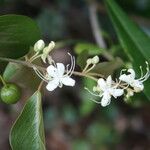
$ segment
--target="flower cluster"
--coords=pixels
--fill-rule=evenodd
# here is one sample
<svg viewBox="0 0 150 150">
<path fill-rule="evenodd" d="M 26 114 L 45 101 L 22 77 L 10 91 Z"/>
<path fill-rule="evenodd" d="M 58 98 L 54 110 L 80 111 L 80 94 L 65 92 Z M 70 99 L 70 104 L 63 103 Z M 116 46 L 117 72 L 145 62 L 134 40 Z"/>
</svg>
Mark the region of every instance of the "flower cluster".
<svg viewBox="0 0 150 150">
<path fill-rule="evenodd" d="M 146 63 L 147 67 L 146 68 L 147 71 L 145 75 L 143 75 L 143 71 L 141 66 L 141 76 L 138 80 L 136 77 L 135 72 L 133 69 L 123 70 L 121 72 L 119 78 L 114 81 L 113 82 L 112 78 L 110 74 L 105 80 L 103 77 L 103 75 L 92 72 L 94 68 L 99 62 L 99 57 L 95 56 L 92 58 L 87 59 L 85 68 L 80 72 L 74 71 L 75 67 L 75 58 L 68 53 L 70 55 L 71 61 L 71 65 L 66 65 L 66 66 L 62 63 L 55 63 L 55 62 L 49 54 L 54 47 L 55 45 L 54 41 L 50 42 L 48 46 L 45 46 L 44 40 L 40 40 L 35 43 L 34 47 L 35 55 L 34 55 L 30 58 L 30 62 L 40 57 L 45 64 L 48 60 L 49 65 L 47 68 L 45 74 L 40 71 L 35 67 L 33 67 L 33 68 L 38 76 L 47 83 L 46 88 L 48 91 L 52 91 L 56 89 L 58 87 L 63 87 L 63 85 L 68 86 L 74 86 L 75 84 L 75 80 L 71 78 L 72 74 L 80 76 L 84 76 L 94 80 L 97 82 L 97 85 L 93 87 L 93 91 L 91 91 L 87 88 L 84 88 L 94 96 L 100 97 L 100 100 L 92 100 L 95 102 L 99 104 L 104 107 L 110 104 L 111 100 L 112 97 L 117 98 L 123 95 L 125 95 L 127 99 L 128 98 L 134 95 L 134 93 L 140 92 L 144 90 L 144 86 L 143 82 L 147 80 L 148 79 L 150 75 L 149 66 L 147 62 Z M 126 73 L 122 72 L 126 71 Z"/>
</svg>

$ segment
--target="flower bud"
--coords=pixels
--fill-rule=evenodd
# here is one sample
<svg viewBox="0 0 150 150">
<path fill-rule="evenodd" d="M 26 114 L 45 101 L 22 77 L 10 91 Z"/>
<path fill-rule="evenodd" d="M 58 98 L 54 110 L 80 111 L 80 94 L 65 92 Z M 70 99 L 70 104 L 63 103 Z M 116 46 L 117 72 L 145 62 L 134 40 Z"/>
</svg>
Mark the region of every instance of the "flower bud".
<svg viewBox="0 0 150 150">
<path fill-rule="evenodd" d="M 93 92 L 96 92 L 97 91 L 97 87 L 95 85 L 93 88 Z"/>
<path fill-rule="evenodd" d="M 39 52 L 42 51 L 45 46 L 45 44 L 43 40 L 38 40 L 34 45 L 34 50 L 35 52 Z"/>
<path fill-rule="evenodd" d="M 88 59 L 87 59 L 86 63 L 90 65 L 92 63 L 92 59 L 90 58 Z"/>
<path fill-rule="evenodd" d="M 97 64 L 99 61 L 99 57 L 98 56 L 94 56 L 92 59 L 92 64 Z"/>
</svg>

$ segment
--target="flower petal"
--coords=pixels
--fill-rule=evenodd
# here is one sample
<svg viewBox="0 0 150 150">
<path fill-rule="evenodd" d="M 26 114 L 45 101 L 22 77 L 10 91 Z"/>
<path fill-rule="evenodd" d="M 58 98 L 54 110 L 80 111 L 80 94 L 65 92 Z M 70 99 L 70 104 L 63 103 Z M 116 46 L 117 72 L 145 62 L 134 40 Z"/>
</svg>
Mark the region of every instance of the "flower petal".
<svg viewBox="0 0 150 150">
<path fill-rule="evenodd" d="M 113 89 L 112 93 L 110 94 L 112 95 L 116 98 L 122 95 L 123 95 L 124 91 L 123 89 Z"/>
<path fill-rule="evenodd" d="M 105 106 L 109 105 L 111 101 L 111 97 L 109 93 L 105 92 L 103 95 L 101 102 L 101 106 L 105 107 Z"/>
<path fill-rule="evenodd" d="M 130 77 L 134 79 L 135 79 L 135 71 L 132 69 L 128 69 L 129 74 L 130 72 Z"/>
<path fill-rule="evenodd" d="M 119 81 L 120 80 L 129 84 L 130 84 L 130 81 L 131 83 L 134 79 L 130 77 L 130 75 L 123 74 L 119 77 Z"/>
<path fill-rule="evenodd" d="M 98 85 L 101 90 L 104 91 L 108 88 L 107 87 L 105 80 L 102 78 L 101 77 L 98 81 Z"/>
<path fill-rule="evenodd" d="M 65 71 L 65 67 L 64 64 L 60 63 L 56 63 L 57 67 L 57 71 L 60 78 L 61 77 L 63 76 Z"/>
<path fill-rule="evenodd" d="M 46 88 L 48 91 L 52 91 L 58 87 L 59 85 L 59 80 L 56 78 L 50 81 L 49 82 L 46 87 Z"/>
<path fill-rule="evenodd" d="M 110 87 L 111 87 L 112 81 L 111 75 L 109 75 L 106 80 L 107 86 Z"/>
<path fill-rule="evenodd" d="M 55 77 L 56 75 L 56 68 L 52 65 L 48 66 L 47 69 L 48 75 L 52 76 L 50 77 Z"/>
<path fill-rule="evenodd" d="M 62 83 L 67 86 L 74 86 L 75 84 L 75 80 L 71 78 L 68 76 L 67 77 L 63 77 L 61 80 Z"/>
<path fill-rule="evenodd" d="M 137 80 L 134 80 L 134 81 L 131 85 L 137 93 L 138 92 L 139 92 L 143 90 L 144 88 L 144 87 L 143 83 Z"/>
</svg>

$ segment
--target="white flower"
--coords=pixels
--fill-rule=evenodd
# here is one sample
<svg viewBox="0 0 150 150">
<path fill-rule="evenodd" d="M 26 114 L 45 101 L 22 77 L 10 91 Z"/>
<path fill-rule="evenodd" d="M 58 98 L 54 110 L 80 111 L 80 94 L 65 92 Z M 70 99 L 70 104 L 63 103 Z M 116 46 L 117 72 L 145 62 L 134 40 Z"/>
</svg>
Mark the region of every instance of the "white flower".
<svg viewBox="0 0 150 150">
<path fill-rule="evenodd" d="M 63 63 L 56 63 L 56 65 L 54 61 L 52 61 L 53 65 L 48 66 L 46 71 L 47 71 L 46 75 L 44 75 L 35 67 L 33 67 L 34 70 L 37 75 L 44 81 L 48 83 L 46 87 L 46 88 L 48 91 L 52 91 L 56 89 L 57 87 L 61 87 L 60 88 L 64 85 L 69 86 L 74 86 L 75 84 L 75 80 L 71 78 L 72 73 L 73 74 L 75 67 L 75 58 L 73 57 L 68 53 L 70 55 L 71 59 L 71 65 L 69 70 L 68 66 L 69 68 L 69 63 L 66 67 L 66 71 L 65 68 L 65 67 Z"/>
<path fill-rule="evenodd" d="M 98 86 L 99 88 L 102 93 L 101 93 L 100 97 L 102 97 L 101 101 L 101 105 L 104 107 L 110 104 L 111 100 L 111 96 L 114 96 L 112 97 L 116 98 L 122 95 L 123 95 L 124 92 L 123 89 L 121 89 L 117 88 L 117 87 L 116 85 L 112 85 L 113 82 L 111 76 L 108 76 L 106 80 L 106 81 L 102 78 L 101 77 L 98 81 Z"/>
<path fill-rule="evenodd" d="M 62 87 L 63 85 L 70 86 L 74 86 L 75 84 L 75 80 L 71 78 L 68 74 L 67 72 L 65 75 L 65 68 L 64 64 L 60 63 L 56 63 L 56 66 L 50 65 L 47 69 L 48 76 L 51 78 L 46 87 L 48 91 L 52 91 L 58 87 Z"/>
<path fill-rule="evenodd" d="M 124 74 L 123 74 L 118 78 L 122 81 L 125 82 L 132 87 L 133 87 L 133 88 L 135 92 L 139 92 L 143 90 L 144 88 L 143 82 L 148 79 L 150 74 L 148 64 L 146 61 L 147 67 L 147 71 L 145 75 L 143 77 L 143 73 L 141 68 L 141 78 L 137 79 L 135 79 L 135 71 L 132 69 L 128 69 L 127 73 L 128 71 L 129 74 L 128 75 Z"/>
</svg>

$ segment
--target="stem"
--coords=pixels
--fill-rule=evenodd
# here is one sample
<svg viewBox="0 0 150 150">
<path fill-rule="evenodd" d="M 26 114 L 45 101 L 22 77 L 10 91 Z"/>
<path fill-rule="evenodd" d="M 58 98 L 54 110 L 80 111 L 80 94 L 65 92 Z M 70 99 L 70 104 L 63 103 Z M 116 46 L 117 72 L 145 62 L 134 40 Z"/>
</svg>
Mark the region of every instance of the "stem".
<svg viewBox="0 0 150 150">
<path fill-rule="evenodd" d="M 38 87 L 38 91 L 40 91 L 44 82 L 44 80 L 42 80 L 39 85 Z"/>
<path fill-rule="evenodd" d="M 0 78 L 4 86 L 6 86 L 7 85 L 2 76 L 0 74 Z"/>
<path fill-rule="evenodd" d="M 0 57 L 0 60 L 10 62 L 17 63 L 28 67 L 33 69 L 34 67 L 41 71 L 46 71 L 46 68 L 33 64 L 29 62 L 18 60 L 16 60 L 8 58 L 4 58 Z M 88 74 L 87 74 L 80 72 L 74 71 L 73 73 L 74 75 L 86 77 L 91 79 L 95 81 L 99 80 L 98 79 Z"/>
<path fill-rule="evenodd" d="M 86 77 L 91 79 L 95 81 L 99 80 L 98 79 L 94 77 L 84 73 L 75 71 L 73 73 L 74 75 Z"/>
<path fill-rule="evenodd" d="M 97 10 L 97 6 L 96 2 L 94 2 L 91 0 L 88 5 L 89 5 L 89 17 L 90 21 L 93 34 L 96 42 L 99 47 L 104 49 L 105 51 L 104 50 L 103 54 L 108 60 L 112 60 L 114 59 L 112 55 L 111 55 L 107 52 L 106 47 L 107 47 L 102 35 L 102 32 L 99 20 L 98 21 Z"/>
<path fill-rule="evenodd" d="M 90 72 L 89 71 L 88 75 L 95 76 L 99 77 L 104 78 L 104 75 L 96 73 Z"/>
<path fill-rule="evenodd" d="M 35 67 L 36 68 L 41 71 L 46 71 L 46 68 L 36 65 L 26 61 L 16 60 L 8 58 L 4 58 L 0 57 L 0 60 L 10 62 L 17 63 L 28 67 L 31 68 Z"/>
</svg>

